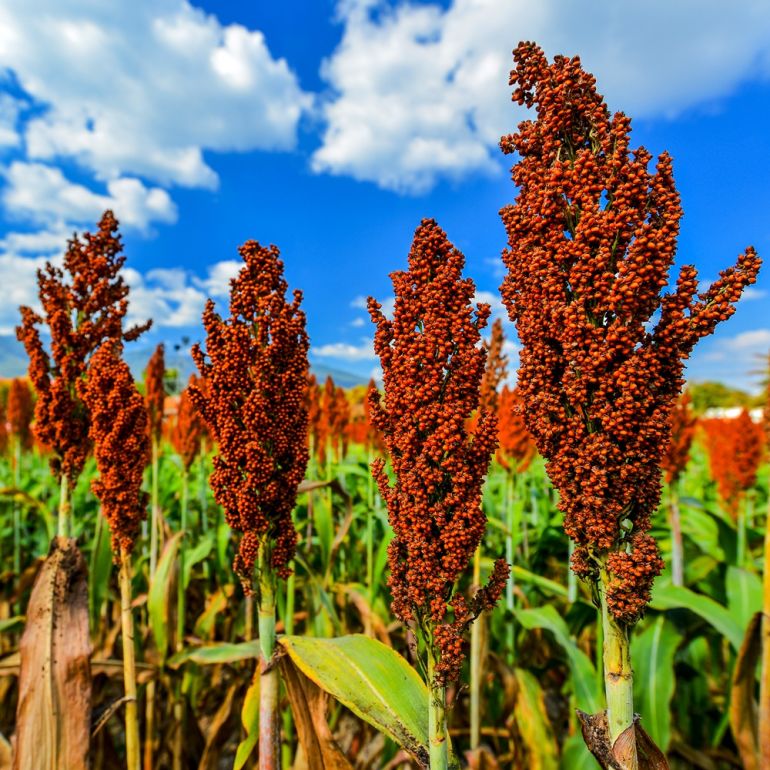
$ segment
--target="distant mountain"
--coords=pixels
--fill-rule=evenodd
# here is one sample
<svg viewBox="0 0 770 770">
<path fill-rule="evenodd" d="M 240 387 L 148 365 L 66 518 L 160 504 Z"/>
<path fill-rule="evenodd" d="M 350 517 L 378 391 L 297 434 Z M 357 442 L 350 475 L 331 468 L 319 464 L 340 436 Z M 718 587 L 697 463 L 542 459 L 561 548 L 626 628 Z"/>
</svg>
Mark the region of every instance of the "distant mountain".
<svg viewBox="0 0 770 770">
<path fill-rule="evenodd" d="M 23 345 L 10 335 L 0 335 L 0 379 L 14 378 L 26 375 L 28 360 Z M 166 368 L 178 370 L 178 383 L 184 386 L 190 374 L 197 371 L 189 353 L 189 346 L 178 346 L 173 343 L 166 343 Z M 368 384 L 368 377 L 319 364 L 312 364 L 311 369 L 319 383 L 323 383 L 330 374 L 337 385 L 347 388 Z M 136 344 L 128 343 L 125 348 L 125 358 L 136 378 L 140 378 L 157 343 L 149 344 L 140 342 Z"/>
</svg>

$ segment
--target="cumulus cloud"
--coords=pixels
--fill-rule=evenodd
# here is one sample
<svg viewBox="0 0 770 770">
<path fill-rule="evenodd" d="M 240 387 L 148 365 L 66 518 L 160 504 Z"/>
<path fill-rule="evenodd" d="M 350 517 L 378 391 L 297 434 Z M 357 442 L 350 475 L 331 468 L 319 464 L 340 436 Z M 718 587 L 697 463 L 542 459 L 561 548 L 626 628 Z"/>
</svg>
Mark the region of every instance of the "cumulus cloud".
<svg viewBox="0 0 770 770">
<path fill-rule="evenodd" d="M 56 225 L 62 230 L 64 222 L 80 224 L 97 221 L 106 208 L 112 208 L 122 224 L 145 231 L 152 221 L 174 223 L 177 215 L 176 207 L 166 191 L 157 187 L 148 188 L 138 179 L 125 177 L 109 181 L 106 185 L 106 194 L 95 193 L 85 186 L 68 181 L 59 168 L 38 163 L 15 161 L 1 173 L 6 184 L 2 192 L 2 205 L 13 215 L 41 225 Z"/>
<path fill-rule="evenodd" d="M 327 123 L 322 144 L 312 158 L 315 171 L 349 175 L 399 192 L 422 193 L 440 178 L 456 178 L 469 173 L 496 173 L 502 166 L 496 145 L 501 134 L 512 132 L 525 113 L 511 107 L 508 83 L 512 48 L 522 39 L 536 40 L 550 57 L 558 53 L 580 54 L 585 66 L 595 74 L 612 109 L 623 109 L 633 116 L 672 115 L 688 107 L 726 95 L 742 80 L 770 74 L 770 17 L 764 0 L 737 0 L 729 5 L 692 0 L 652 0 L 639 9 L 620 3 L 566 3 L 555 0 L 453 0 L 446 10 L 435 4 L 397 2 L 394 7 L 383 0 L 344 0 L 337 9 L 345 31 L 339 46 L 323 65 L 322 74 L 333 93 L 322 108 Z"/>
<path fill-rule="evenodd" d="M 5 252 L 0 254 L 0 272 L 3 284 L 3 301 L 0 305 L 0 335 L 13 335 L 16 327 L 20 321 L 20 317 L 18 309 L 20 305 L 38 307 L 37 288 L 37 270 L 45 265 L 47 258 L 43 257 L 31 258 L 12 253 Z"/>
<path fill-rule="evenodd" d="M 226 25 L 184 0 L 139 0 L 129 3 L 95 3 L 85 0 L 7 0 L 0 7 L 0 61 L 12 71 L 27 94 L 48 109 L 27 123 L 25 134 L 29 158 L 43 160 L 70 156 L 105 181 L 126 175 L 141 176 L 159 183 L 211 187 L 216 186 L 217 176 L 204 159 L 204 150 L 235 151 L 291 149 L 295 145 L 298 119 L 311 104 L 285 60 L 273 58 L 262 33 L 236 24 Z"/>
<path fill-rule="evenodd" d="M 20 143 L 21 139 L 17 129 L 17 122 L 23 103 L 9 94 L 4 93 L 0 93 L 0 149 L 17 147 Z"/>
<path fill-rule="evenodd" d="M 729 385 L 750 390 L 757 390 L 759 383 L 759 372 L 764 370 L 764 366 L 770 347 L 770 328 L 763 327 L 743 331 L 733 335 L 721 334 L 716 337 L 705 340 L 697 346 L 687 368 L 687 378 L 695 380 L 712 380 L 724 382 Z"/>
<path fill-rule="evenodd" d="M 355 362 L 362 361 L 376 360 L 377 357 L 374 351 L 372 340 L 363 338 L 359 345 L 342 342 L 331 343 L 312 347 L 311 352 L 315 356 Z"/>
</svg>

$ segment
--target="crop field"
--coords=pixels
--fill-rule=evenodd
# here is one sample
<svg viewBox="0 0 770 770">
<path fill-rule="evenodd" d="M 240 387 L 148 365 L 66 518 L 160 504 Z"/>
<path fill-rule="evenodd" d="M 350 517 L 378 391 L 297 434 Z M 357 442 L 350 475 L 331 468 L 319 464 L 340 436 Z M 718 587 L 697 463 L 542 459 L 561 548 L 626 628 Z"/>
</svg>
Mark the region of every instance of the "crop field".
<svg viewBox="0 0 770 770">
<path fill-rule="evenodd" d="M 770 359 L 757 409 L 723 417 L 698 408 L 684 380 L 684 363 L 699 341 L 728 319 L 761 267 L 751 246 L 706 289 L 691 265 L 672 273 L 681 208 L 668 156 L 630 148 L 630 119 L 609 111 L 578 58 L 549 60 L 535 44 L 522 42 L 514 52 L 513 99 L 532 111 L 500 148 L 513 157 L 516 198 L 500 212 L 508 237 L 500 297 L 519 338 L 518 369 L 508 359 L 504 325 L 477 296 L 462 253 L 432 218 L 418 224 L 407 259 L 394 257 L 393 303 L 367 300 L 382 380 L 347 389 L 312 374 L 302 292 L 288 286 L 279 248 L 246 240 L 227 300 L 206 303 L 201 340 L 188 353 L 196 372 L 180 385 L 161 343 L 136 377 L 125 354 L 150 324 L 126 328 L 130 294 L 118 221 L 109 209 L 92 232 L 70 239 L 61 266 L 49 264 L 38 272 L 39 308 L 21 307 L 17 334 L 29 358 L 28 376 L 1 382 L 0 408 L 0 770 L 220 770 L 405 770 L 592 770 L 721 770 L 770 768 Z"/>
</svg>

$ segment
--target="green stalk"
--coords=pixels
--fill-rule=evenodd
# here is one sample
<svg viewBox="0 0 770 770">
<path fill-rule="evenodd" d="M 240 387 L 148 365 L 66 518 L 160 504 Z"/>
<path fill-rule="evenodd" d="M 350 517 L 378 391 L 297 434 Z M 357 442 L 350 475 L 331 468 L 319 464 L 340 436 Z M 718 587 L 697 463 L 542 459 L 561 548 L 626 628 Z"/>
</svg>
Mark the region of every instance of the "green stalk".
<svg viewBox="0 0 770 770">
<path fill-rule="evenodd" d="M 198 458 L 199 471 L 198 488 L 198 496 L 199 500 L 201 531 L 205 534 L 208 530 L 207 492 L 206 463 L 205 442 L 201 442 L 201 451 Z"/>
<path fill-rule="evenodd" d="M 294 564 L 292 561 L 291 568 L 291 572 L 286 582 L 286 596 L 284 626 L 286 636 L 294 635 L 295 586 L 295 577 Z M 293 727 L 292 714 L 290 709 L 283 711 L 283 728 L 284 740 L 282 744 L 282 761 L 284 767 L 290 767 L 292 757 Z"/>
<path fill-rule="evenodd" d="M 567 575 L 568 601 L 572 604 L 576 602 L 578 597 L 578 592 L 577 577 L 571 566 L 571 561 L 575 546 L 574 541 L 570 538 L 568 538 L 568 554 Z"/>
<path fill-rule="evenodd" d="M 742 498 L 738 498 L 737 523 L 737 547 L 736 560 L 738 568 L 743 568 L 745 563 L 746 555 L 746 513 Z"/>
<path fill-rule="evenodd" d="M 183 532 L 178 553 L 178 563 L 179 577 L 177 583 L 177 650 L 181 649 L 183 645 L 185 618 L 185 592 L 184 579 L 187 521 L 188 511 L 189 477 L 188 470 L 183 470 L 180 512 L 180 531 Z"/>
<path fill-rule="evenodd" d="M 603 645 L 604 681 L 607 706 L 607 718 L 610 740 L 613 748 L 619 736 L 633 724 L 633 675 L 631 666 L 629 637 L 627 627 L 618 623 L 607 608 L 606 591 L 610 575 L 602 569 L 600 590 L 602 619 Z M 624 767 L 637 768 L 635 739 L 628 748 L 628 753 L 623 757 L 615 757 Z"/>
<path fill-rule="evenodd" d="M 430 770 L 448 770 L 448 746 L 446 716 L 446 691 L 444 687 L 434 687 L 434 676 L 435 662 L 433 652 L 429 649 L 428 658 L 429 715 L 429 744 Z"/>
<path fill-rule="evenodd" d="M 505 542 L 506 554 L 506 560 L 511 566 L 514 562 L 514 525 L 513 500 L 514 496 L 513 492 L 514 480 L 507 472 L 505 478 L 505 510 L 507 514 L 507 530 Z M 505 605 L 510 619 L 507 625 L 507 632 L 508 640 L 507 653 L 509 665 L 513 666 L 515 654 L 515 634 L 514 613 L 515 609 L 514 596 L 514 579 L 512 569 L 506 583 L 505 598 Z"/>
<path fill-rule="evenodd" d="M 152 578 L 155 574 L 158 559 L 159 537 L 159 482 L 158 478 L 159 474 L 159 450 L 157 438 L 153 436 L 152 441 L 151 487 L 151 514 L 150 537 L 150 577 Z"/>
<path fill-rule="evenodd" d="M 16 500 L 16 495 L 14 495 L 13 508 L 13 567 L 14 575 L 18 578 L 21 573 L 21 510 L 19 504 Z M 16 490 L 19 489 L 21 481 L 21 442 L 19 436 L 14 436 L 14 456 L 13 485 Z"/>
<path fill-rule="evenodd" d="M 475 750 L 480 745 L 481 722 L 480 713 L 481 677 L 481 626 L 482 618 L 480 617 L 472 624 L 471 631 L 470 660 L 470 720 L 471 724 L 470 743 L 471 750 Z M 481 581 L 481 544 L 474 553 L 473 568 L 473 592 L 477 591 L 480 587 Z"/>
<path fill-rule="evenodd" d="M 260 673 L 259 770 L 280 770 L 281 764 L 280 741 L 280 731 L 278 713 L 279 678 L 277 668 L 272 664 L 276 635 L 275 629 L 276 615 L 275 597 L 276 577 L 271 564 L 271 555 L 268 542 L 265 538 L 260 544 L 258 563 L 258 621 L 260 652 Z"/>
<path fill-rule="evenodd" d="M 125 548 L 121 548 L 119 577 L 121 604 L 122 645 L 123 653 L 124 689 L 126 698 L 125 709 L 125 725 L 127 770 L 140 770 L 140 750 L 138 720 L 134 640 L 134 631 L 131 604 L 131 565 L 130 554 Z"/>
<path fill-rule="evenodd" d="M 759 767 L 770 767 L 770 501 L 769 499 L 764 544 L 763 581 L 763 607 L 761 633 L 761 659 L 759 709 L 758 721 L 759 739 Z"/>
<path fill-rule="evenodd" d="M 374 572 L 373 516 L 374 498 L 374 482 L 371 473 L 367 474 L 368 481 L 367 488 L 366 542 L 366 577 L 369 596 L 369 605 L 373 608 L 375 597 Z M 371 447 L 368 451 L 368 461 L 367 465 L 370 467 L 373 459 Z"/>
<path fill-rule="evenodd" d="M 57 534 L 61 537 L 69 537 L 71 507 L 69 497 L 68 479 L 66 473 L 62 473 L 60 484 L 60 496 L 58 512 L 58 519 Z"/>
<path fill-rule="evenodd" d="M 679 498 L 677 486 L 677 481 L 673 480 L 669 487 L 670 498 L 669 503 L 670 519 L 672 543 L 672 583 L 676 586 L 684 586 L 683 550 L 683 543 L 681 525 L 681 518 L 679 504 Z"/>
</svg>

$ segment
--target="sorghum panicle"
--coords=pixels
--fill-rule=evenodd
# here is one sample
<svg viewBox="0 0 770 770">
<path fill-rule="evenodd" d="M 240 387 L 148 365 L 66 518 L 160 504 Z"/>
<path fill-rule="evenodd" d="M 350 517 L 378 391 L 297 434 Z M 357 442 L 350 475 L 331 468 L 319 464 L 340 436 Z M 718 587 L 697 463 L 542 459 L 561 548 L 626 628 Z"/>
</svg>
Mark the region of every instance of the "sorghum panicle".
<svg viewBox="0 0 770 770">
<path fill-rule="evenodd" d="M 505 469 L 518 473 L 525 472 L 536 455 L 536 450 L 534 440 L 525 423 L 523 404 L 519 391 L 505 385 L 499 397 L 498 414 L 498 439 L 497 460 Z"/>
<path fill-rule="evenodd" d="M 85 374 L 89 356 L 106 340 L 134 340 L 151 325 L 151 321 L 123 333 L 122 324 L 128 308 L 128 287 L 119 272 L 125 260 L 116 219 L 109 209 L 103 214 L 95 234 L 85 233 L 82 240 L 74 237 L 69 242 L 61 270 L 49 263 L 38 274 L 39 296 L 43 311 L 42 317 L 25 305 L 20 308 L 22 322 L 16 331 L 18 339 L 24 344 L 29 358 L 29 377 L 37 393 L 34 430 L 37 440 L 52 449 L 51 469 L 57 477 L 63 473 L 72 481 L 79 475 L 90 450 L 88 415 L 77 395 L 77 383 Z M 45 322 L 50 332 L 50 357 L 43 344 L 38 327 Z"/>
<path fill-rule="evenodd" d="M 205 393 L 205 382 L 191 373 L 187 388 L 183 390 L 179 398 L 176 419 L 170 433 L 171 442 L 175 450 L 180 457 L 185 471 L 188 471 L 200 453 L 202 442 L 205 432 L 205 427 L 202 419 L 190 396 L 190 388 L 196 387 Z"/>
<path fill-rule="evenodd" d="M 506 377 L 508 358 L 503 354 L 504 336 L 502 320 L 498 317 L 492 324 L 489 342 L 485 340 L 483 344 L 487 354 L 486 365 L 480 388 L 479 408 L 497 413 L 499 395 L 498 388 Z"/>
<path fill-rule="evenodd" d="M 480 383 L 484 372 L 485 352 L 479 344 L 481 331 L 489 315 L 489 305 L 472 306 L 474 282 L 461 276 L 464 258 L 433 220 L 424 220 L 416 231 L 409 257 L 409 270 L 391 273 L 395 295 L 394 319 L 387 320 L 375 299 L 369 298 L 369 311 L 377 327 L 374 344 L 383 369 L 384 400 L 375 389 L 369 395 L 373 425 L 381 431 L 395 472 L 395 486 L 390 486 L 382 458 L 375 461 L 371 467 L 385 503 L 395 536 L 388 550 L 393 611 L 403 622 L 415 621 L 421 629 L 433 627 L 433 640 L 439 659 L 435 670 L 438 685 L 457 678 L 463 657 L 461 633 L 470 621 L 499 598 L 508 575 L 508 567 L 502 560 L 496 565 L 489 586 L 469 602 L 453 589 L 482 538 L 487 520 L 481 508 L 481 488 L 496 442 L 496 419 L 492 412 L 482 411 L 472 434 L 465 423 L 478 406 Z"/>
<path fill-rule="evenodd" d="M 150 459 L 150 445 L 148 429 L 148 416 L 144 401 L 136 386 L 129 368 L 121 356 L 122 344 L 109 339 L 91 357 L 86 380 L 79 380 L 78 391 L 90 414 L 90 434 L 99 475 L 92 483 L 92 490 L 101 503 L 102 512 L 109 522 L 113 549 L 116 559 L 122 548 L 130 552 L 139 533 L 141 522 L 146 516 L 147 494 L 142 491 L 143 473 Z"/>
<path fill-rule="evenodd" d="M 606 599 L 615 618 L 632 624 L 642 612 L 662 563 L 647 530 L 661 496 L 660 461 L 668 441 L 670 408 L 683 386 L 683 363 L 698 340 L 731 315 L 744 287 L 755 281 L 760 261 L 751 247 L 701 295 L 694 266 L 682 267 L 675 289 L 663 295 L 674 258 L 681 210 L 669 156 L 663 153 L 650 173 L 651 154 L 643 148 L 630 150 L 630 119 L 620 112 L 611 117 L 591 75 L 582 70 L 579 58 L 556 57 L 550 66 L 542 50 L 532 43 L 521 43 L 514 52 L 513 100 L 537 110 L 537 120 L 521 122 L 518 133 L 501 139 L 502 151 L 520 155 L 511 175 L 519 190 L 516 202 L 501 211 L 510 244 L 503 257 L 508 273 L 500 290 L 522 344 L 519 383 L 528 424 L 559 495 L 567 533 L 577 544 L 574 566 L 585 576 L 594 573 L 609 551 L 619 551 L 607 565 L 613 575 Z"/>
<path fill-rule="evenodd" d="M 158 344 L 148 362 L 145 372 L 145 398 L 149 419 L 150 438 L 160 442 L 163 425 L 165 397 L 165 352 L 163 344 Z"/>
<path fill-rule="evenodd" d="M 17 437 L 23 449 L 28 450 L 33 446 L 33 436 L 31 425 L 34 414 L 34 405 L 33 394 L 27 381 L 17 378 L 12 381 L 8 392 L 7 409 L 6 414 L 11 435 Z"/>
<path fill-rule="evenodd" d="M 756 475 L 762 458 L 763 438 L 763 427 L 753 422 L 747 410 L 743 409 L 736 419 L 713 418 L 702 421 L 710 463 L 711 475 L 717 485 L 717 490 L 729 514 L 736 520 L 742 496 L 756 483 Z"/>
<path fill-rule="evenodd" d="M 295 290 L 291 304 L 285 298 L 287 287 L 278 250 L 249 240 L 238 250 L 246 264 L 231 283 L 230 316 L 224 320 L 214 311 L 214 303 L 209 299 L 202 318 L 207 334 L 205 355 L 198 344 L 193 347 L 192 355 L 207 384 L 206 391 L 191 385 L 190 397 L 202 415 L 219 449 L 210 483 L 216 499 L 224 509 L 228 524 L 242 535 L 234 567 L 248 592 L 253 591 L 254 567 L 261 539 L 271 539 L 271 564 L 280 576 L 288 575 L 288 564 L 293 557 L 297 537 L 291 515 L 296 500 L 297 488 L 304 477 L 308 459 L 307 436 L 308 338 L 305 329 L 305 314 L 300 310 L 301 292 Z"/>
<path fill-rule="evenodd" d="M 664 471 L 666 483 L 670 485 L 676 483 L 689 461 L 690 451 L 698 420 L 691 408 L 691 395 L 685 391 L 675 403 L 670 413 L 671 427 L 671 439 L 661 459 L 661 466 Z"/>
</svg>

